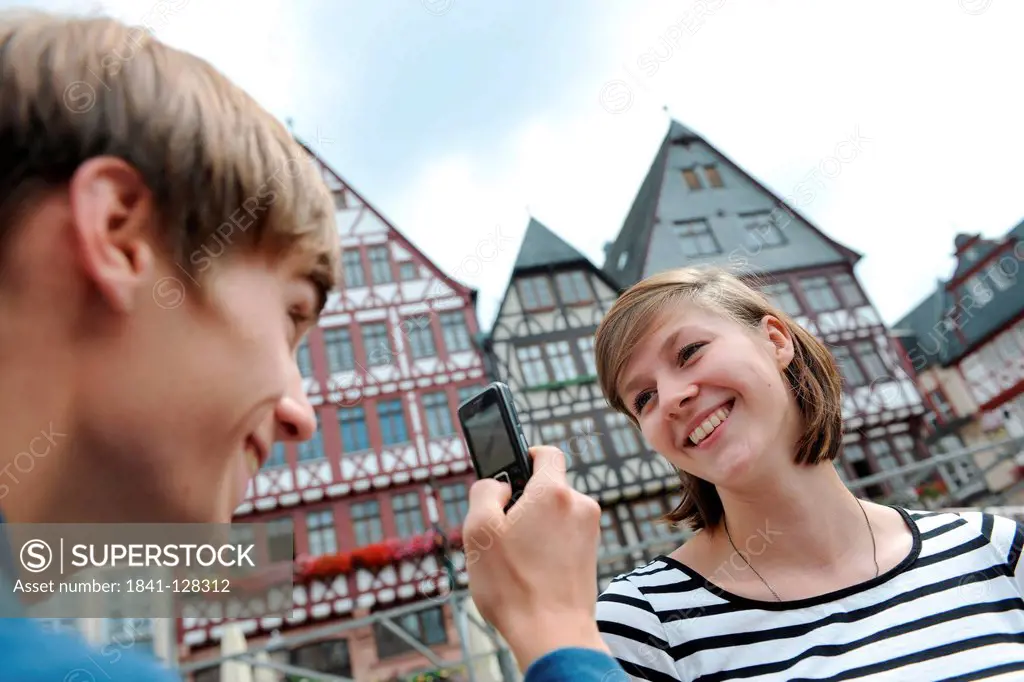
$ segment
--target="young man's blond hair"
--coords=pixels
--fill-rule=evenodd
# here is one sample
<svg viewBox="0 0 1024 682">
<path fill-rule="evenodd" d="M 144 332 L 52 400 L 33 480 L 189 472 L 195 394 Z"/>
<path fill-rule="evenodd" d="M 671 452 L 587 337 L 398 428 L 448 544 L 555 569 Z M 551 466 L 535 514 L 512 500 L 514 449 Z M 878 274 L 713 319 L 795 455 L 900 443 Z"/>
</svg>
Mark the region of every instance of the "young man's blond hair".
<svg viewBox="0 0 1024 682">
<path fill-rule="evenodd" d="M 279 122 L 205 61 L 161 43 L 147 31 L 104 18 L 74 18 L 36 12 L 0 15 L 0 510 L 6 523 L 145 522 L 226 522 L 243 499 L 249 482 L 277 439 L 310 439 L 317 425 L 295 359 L 298 344 L 317 319 L 336 276 L 338 247 L 332 198 L 307 154 Z M 57 679 L 94 666 L 95 657 L 74 641 L 46 639 L 26 620 L 0 617 L 0 677 L 23 680 Z M 10 582 L 22 576 L 0 528 L 0 607 L 11 605 Z M 124 659 L 102 672 L 110 679 L 160 679 L 160 674 Z"/>
</svg>

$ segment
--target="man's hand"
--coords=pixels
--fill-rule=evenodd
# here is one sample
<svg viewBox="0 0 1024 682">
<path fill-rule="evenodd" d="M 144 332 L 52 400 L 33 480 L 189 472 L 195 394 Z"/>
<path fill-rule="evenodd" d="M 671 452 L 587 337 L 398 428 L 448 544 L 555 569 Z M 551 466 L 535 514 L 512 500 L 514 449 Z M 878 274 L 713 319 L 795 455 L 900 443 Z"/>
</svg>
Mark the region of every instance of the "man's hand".
<svg viewBox="0 0 1024 682">
<path fill-rule="evenodd" d="M 525 670 L 533 661 L 556 648 L 583 647 L 607 651 L 596 625 L 594 613 L 597 595 L 596 557 L 600 530 L 600 507 L 595 501 L 567 485 L 565 456 L 557 447 L 539 446 L 530 449 L 534 472 L 523 493 L 506 516 L 503 510 L 512 495 L 508 485 L 488 478 L 478 481 L 471 487 L 469 509 L 463 531 L 470 591 L 480 614 L 497 628 L 514 652 L 521 669 Z"/>
</svg>

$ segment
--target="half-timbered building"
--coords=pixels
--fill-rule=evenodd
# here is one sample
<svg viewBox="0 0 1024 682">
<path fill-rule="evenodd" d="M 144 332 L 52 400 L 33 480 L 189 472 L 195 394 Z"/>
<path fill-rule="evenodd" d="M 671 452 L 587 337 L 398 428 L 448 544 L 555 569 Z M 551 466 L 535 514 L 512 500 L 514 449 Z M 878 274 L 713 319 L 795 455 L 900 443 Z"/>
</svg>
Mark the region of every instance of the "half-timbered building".
<svg viewBox="0 0 1024 682">
<path fill-rule="evenodd" d="M 603 550 L 613 553 L 670 532 L 668 528 L 653 523 L 671 508 L 668 493 L 678 487 L 678 478 L 668 462 L 648 448 L 638 430 L 622 415 L 610 409 L 597 382 L 593 342 L 597 326 L 620 292 L 616 283 L 577 250 L 536 219 L 530 220 L 497 316 L 486 343 L 495 377 L 510 386 L 529 443 L 558 446 L 567 456 L 567 475 L 574 488 L 595 498 L 604 508 L 602 518 Z M 634 558 L 624 553 L 601 565 L 602 578 L 621 573 Z"/>
<path fill-rule="evenodd" d="M 723 266 L 758 287 L 801 324 L 829 346 L 844 377 L 843 414 L 845 428 L 844 451 L 837 468 L 848 484 L 928 457 L 916 426 L 925 411 L 912 368 L 894 345 L 877 312 L 860 285 L 853 270 L 861 255 L 827 236 L 795 209 L 691 129 L 673 120 L 619 233 L 605 248 L 604 274 L 623 288 L 662 270 L 691 265 Z M 903 474 L 865 486 L 869 497 L 913 501 L 915 485 L 922 482 Z"/>
<path fill-rule="evenodd" d="M 216 655 L 224 615 L 234 607 L 237 623 L 250 641 L 265 642 L 270 635 L 313 634 L 301 647 L 274 655 L 286 663 L 356 679 L 383 679 L 423 667 L 425 658 L 383 622 L 318 639 L 314 634 L 321 628 L 434 596 L 465 582 L 464 557 L 459 551 L 443 552 L 443 545 L 455 547 L 467 507 L 472 468 L 457 422 L 457 405 L 487 382 L 483 357 L 476 340 L 475 291 L 448 277 L 349 184 L 307 149 L 334 196 L 344 279 L 328 299 L 321 320 L 298 350 L 298 362 L 307 395 L 317 414 L 318 428 L 312 440 L 297 444 L 277 442 L 268 461 L 250 484 L 247 499 L 236 512 L 237 523 L 259 522 L 270 562 L 294 573 L 294 587 L 288 590 L 295 607 L 283 615 L 266 616 L 247 603 L 215 605 L 206 611 L 192 610 L 179 623 L 182 661 Z M 397 624 L 416 640 L 434 649 L 440 660 L 461 651 L 449 608 L 440 605 L 403 616 Z"/>
<path fill-rule="evenodd" d="M 1000 239 L 984 239 L 980 234 L 958 234 L 954 241 L 955 265 L 952 274 L 893 327 L 920 377 L 929 410 L 925 419 L 926 439 L 936 452 L 944 453 L 1024 438 L 1024 238 L 1024 223 L 1019 223 Z M 1024 496 L 1024 444 L 1012 448 L 1021 455 L 1000 461 L 1001 450 L 982 450 L 973 458 L 961 459 L 952 473 L 981 469 L 984 473 L 984 490 L 974 491 Z"/>
</svg>

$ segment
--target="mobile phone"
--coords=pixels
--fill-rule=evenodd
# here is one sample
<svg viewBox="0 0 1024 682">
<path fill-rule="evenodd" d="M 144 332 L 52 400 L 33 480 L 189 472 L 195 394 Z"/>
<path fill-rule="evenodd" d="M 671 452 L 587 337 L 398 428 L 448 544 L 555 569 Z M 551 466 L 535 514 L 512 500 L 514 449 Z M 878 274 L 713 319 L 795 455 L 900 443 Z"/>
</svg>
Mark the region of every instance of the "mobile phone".
<svg viewBox="0 0 1024 682">
<path fill-rule="evenodd" d="M 476 473 L 478 478 L 492 478 L 508 483 L 512 489 L 512 497 L 506 508 L 506 512 L 521 495 L 532 473 L 532 467 L 528 451 L 529 447 L 521 426 L 509 387 L 501 382 L 494 382 L 460 405 L 458 411 L 460 422 Z"/>
</svg>

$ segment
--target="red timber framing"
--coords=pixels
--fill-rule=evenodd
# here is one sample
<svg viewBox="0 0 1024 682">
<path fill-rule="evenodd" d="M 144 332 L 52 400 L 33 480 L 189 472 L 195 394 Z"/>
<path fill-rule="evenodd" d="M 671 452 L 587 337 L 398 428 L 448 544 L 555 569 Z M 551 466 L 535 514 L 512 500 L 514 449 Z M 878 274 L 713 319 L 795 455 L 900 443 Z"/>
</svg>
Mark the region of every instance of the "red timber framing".
<svg viewBox="0 0 1024 682">
<path fill-rule="evenodd" d="M 383 606 L 430 598 L 450 580 L 439 551 L 423 550 L 423 543 L 433 541 L 432 529 L 448 534 L 460 528 L 473 471 L 458 428 L 457 407 L 466 394 L 488 382 L 482 354 L 477 346 L 476 292 L 444 274 L 367 201 L 307 147 L 308 154 L 335 197 L 336 220 L 344 264 L 341 283 L 329 297 L 319 324 L 301 348 L 299 362 L 307 395 L 317 414 L 320 429 L 307 444 L 277 444 L 275 457 L 256 476 L 234 518 L 243 523 L 273 523 L 294 534 L 293 555 L 334 555 L 344 564 L 343 552 L 387 547 L 397 558 L 388 565 L 357 565 L 333 575 L 297 581 L 290 594 L 277 595 L 292 600 L 295 607 L 284 617 L 264 617 L 266 604 L 232 604 L 190 614 L 179 622 L 179 641 L 183 649 L 216 647 L 229 611 L 249 639 L 355 616 Z M 288 547 L 278 548 L 282 570 L 298 570 Z M 458 583 L 464 583 L 463 555 L 457 551 L 450 552 Z"/>
</svg>

